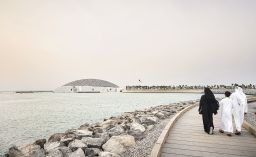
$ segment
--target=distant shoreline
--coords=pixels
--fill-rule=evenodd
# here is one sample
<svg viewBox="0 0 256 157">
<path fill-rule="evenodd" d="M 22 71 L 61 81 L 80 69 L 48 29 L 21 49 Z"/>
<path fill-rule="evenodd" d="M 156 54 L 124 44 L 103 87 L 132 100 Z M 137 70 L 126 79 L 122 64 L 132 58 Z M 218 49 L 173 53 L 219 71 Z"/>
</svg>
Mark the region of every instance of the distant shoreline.
<svg viewBox="0 0 256 157">
<path fill-rule="evenodd" d="M 14 93 L 21 93 L 19 94 L 26 93 L 53 93 L 53 91 L 14 91 Z"/>
<path fill-rule="evenodd" d="M 150 89 L 146 90 L 148 89 L 133 89 L 131 90 L 126 90 L 121 92 L 126 93 L 196 93 L 201 94 L 203 93 L 203 89 L 182 89 L 164 90 L 156 89 L 154 90 Z M 226 90 L 227 91 L 234 92 L 234 89 L 212 89 L 213 93 L 216 94 L 224 94 Z M 248 95 L 256 95 L 256 89 L 244 89 L 244 93 Z"/>
</svg>

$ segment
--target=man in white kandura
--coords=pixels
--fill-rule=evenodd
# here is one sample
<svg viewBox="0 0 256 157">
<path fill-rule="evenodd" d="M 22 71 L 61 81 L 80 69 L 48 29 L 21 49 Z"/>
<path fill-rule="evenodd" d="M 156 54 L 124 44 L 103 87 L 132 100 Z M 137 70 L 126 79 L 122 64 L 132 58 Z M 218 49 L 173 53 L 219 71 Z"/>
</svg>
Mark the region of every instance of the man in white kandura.
<svg viewBox="0 0 256 157">
<path fill-rule="evenodd" d="M 220 107 L 221 123 L 221 129 L 219 131 L 220 133 L 224 133 L 225 132 L 228 136 L 232 136 L 231 134 L 233 133 L 233 129 L 232 116 L 232 110 L 233 106 L 232 101 L 230 97 L 231 93 L 228 91 L 226 91 L 225 94 L 225 98 L 223 98 L 220 102 Z"/>
<path fill-rule="evenodd" d="M 236 92 L 232 93 L 231 97 L 233 105 L 233 114 L 235 122 L 236 130 L 235 134 L 238 135 L 242 134 L 241 133 L 241 130 L 244 119 L 244 114 L 247 113 L 248 108 L 247 105 L 247 100 L 246 96 L 243 92 L 242 88 L 240 87 L 236 87 L 235 91 Z"/>
</svg>

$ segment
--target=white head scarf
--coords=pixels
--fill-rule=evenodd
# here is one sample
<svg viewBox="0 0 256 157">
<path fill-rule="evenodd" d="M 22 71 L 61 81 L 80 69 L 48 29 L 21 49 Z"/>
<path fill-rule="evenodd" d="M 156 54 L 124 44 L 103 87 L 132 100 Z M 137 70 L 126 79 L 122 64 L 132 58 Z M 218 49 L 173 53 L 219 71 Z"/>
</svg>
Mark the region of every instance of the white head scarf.
<svg viewBox="0 0 256 157">
<path fill-rule="evenodd" d="M 237 96 L 239 97 L 243 104 L 244 102 L 245 104 L 246 99 L 246 95 L 243 93 L 243 89 L 241 87 L 237 87 L 236 93 L 237 91 Z"/>
</svg>

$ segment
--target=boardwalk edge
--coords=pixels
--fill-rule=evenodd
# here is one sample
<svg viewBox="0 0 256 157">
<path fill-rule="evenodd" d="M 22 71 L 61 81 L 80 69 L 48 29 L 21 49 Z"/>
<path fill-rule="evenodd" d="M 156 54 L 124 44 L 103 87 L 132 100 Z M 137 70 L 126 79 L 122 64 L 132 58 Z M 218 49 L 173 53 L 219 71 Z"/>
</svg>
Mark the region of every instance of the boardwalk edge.
<svg viewBox="0 0 256 157">
<path fill-rule="evenodd" d="M 245 120 L 244 119 L 243 126 L 248 132 L 249 132 L 256 137 L 256 128 Z M 248 103 L 251 103 L 256 101 L 256 97 L 255 97 L 248 99 Z"/>
<path fill-rule="evenodd" d="M 198 103 L 196 103 L 194 104 L 189 106 L 179 112 L 175 115 L 171 119 L 165 127 L 160 135 L 151 152 L 150 157 L 160 157 L 161 153 L 161 149 L 166 140 L 168 136 L 168 134 L 170 130 L 174 125 L 177 120 L 185 113 L 191 109 L 198 105 Z"/>
<path fill-rule="evenodd" d="M 251 125 L 251 124 L 246 121 L 243 122 L 243 127 L 249 132 L 256 137 L 256 128 Z"/>
</svg>

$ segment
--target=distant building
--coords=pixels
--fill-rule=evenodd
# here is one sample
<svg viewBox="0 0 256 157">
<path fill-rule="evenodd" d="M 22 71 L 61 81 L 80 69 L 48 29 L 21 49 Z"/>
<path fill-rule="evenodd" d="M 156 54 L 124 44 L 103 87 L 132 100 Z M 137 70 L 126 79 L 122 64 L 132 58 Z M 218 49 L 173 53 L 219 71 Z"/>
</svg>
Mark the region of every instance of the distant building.
<svg viewBox="0 0 256 157">
<path fill-rule="evenodd" d="M 119 91 L 119 87 L 116 85 L 110 82 L 104 80 L 94 79 L 83 79 L 79 80 L 73 81 L 62 86 L 56 89 L 55 92 L 60 93 L 93 93 L 110 92 L 117 92 Z"/>
</svg>

